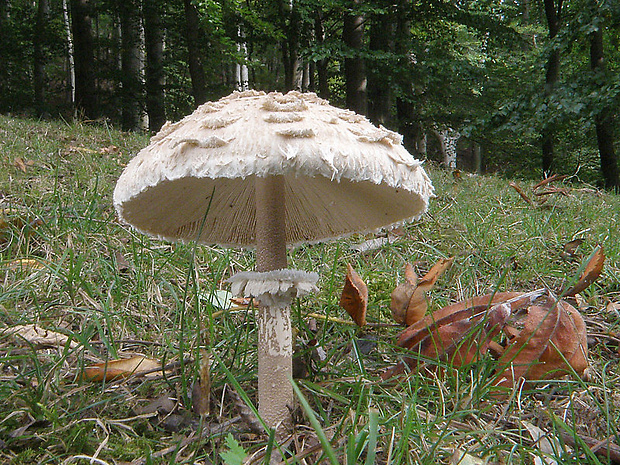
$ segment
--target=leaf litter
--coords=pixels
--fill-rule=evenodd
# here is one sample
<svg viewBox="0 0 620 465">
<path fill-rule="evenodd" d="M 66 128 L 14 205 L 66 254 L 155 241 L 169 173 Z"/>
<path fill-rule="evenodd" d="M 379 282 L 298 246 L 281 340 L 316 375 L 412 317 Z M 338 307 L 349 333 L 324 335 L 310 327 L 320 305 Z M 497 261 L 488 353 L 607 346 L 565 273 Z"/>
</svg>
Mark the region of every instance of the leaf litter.
<svg viewBox="0 0 620 465">
<path fill-rule="evenodd" d="M 550 289 L 539 289 L 529 292 L 501 292 L 472 298 L 446 306 L 428 314 L 426 300 L 411 299 L 420 282 L 411 265 L 406 265 L 405 282 L 398 285 L 392 294 L 391 310 L 395 322 L 409 326 L 399 334 L 396 344 L 405 350 L 402 361 L 381 373 L 381 379 L 386 380 L 423 366 L 429 367 L 428 362 L 443 361 L 454 367 L 467 365 L 484 357 L 493 359 L 495 366 L 491 379 L 493 386 L 490 399 L 499 400 L 510 396 L 533 383 L 570 376 L 583 377 L 589 366 L 587 328 L 581 313 L 566 299 L 579 298 L 579 294 L 597 280 L 604 268 L 605 254 L 598 245 L 579 270 L 575 281 L 561 293 L 559 299 Z M 558 463 L 550 456 L 560 454 L 567 449 L 554 447 L 559 443 L 552 441 L 553 436 L 534 425 L 522 423 L 543 455 L 533 457 L 536 463 Z M 604 457 L 614 456 L 619 448 L 610 438 L 606 443 L 598 442 L 585 435 L 579 435 L 579 444 L 589 447 L 592 453 Z M 563 250 L 573 258 L 583 241 L 575 240 L 565 246 Z M 576 446 L 575 440 L 563 436 L 563 441 Z M 441 260 L 431 270 L 443 269 L 444 265 Z M 611 301 L 607 307 L 615 310 L 615 304 Z"/>
</svg>

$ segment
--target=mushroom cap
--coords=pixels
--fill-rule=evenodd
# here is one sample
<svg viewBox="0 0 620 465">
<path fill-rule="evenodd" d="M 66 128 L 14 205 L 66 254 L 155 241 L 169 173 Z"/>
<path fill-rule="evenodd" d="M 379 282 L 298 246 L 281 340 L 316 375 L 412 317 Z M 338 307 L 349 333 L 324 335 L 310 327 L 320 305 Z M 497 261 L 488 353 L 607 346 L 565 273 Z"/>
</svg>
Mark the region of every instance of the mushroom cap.
<svg viewBox="0 0 620 465">
<path fill-rule="evenodd" d="M 167 123 L 145 148 L 132 159 L 118 180 L 114 193 L 114 203 L 120 218 L 142 232 L 165 239 L 244 247 L 255 245 L 255 227 L 256 221 L 254 193 L 255 177 L 283 176 L 285 184 L 286 240 L 289 244 L 313 242 L 376 229 L 419 217 L 426 209 L 434 189 L 421 164 L 405 150 L 400 134 L 372 125 L 364 116 L 332 106 L 312 93 L 290 92 L 286 94 L 248 91 L 234 93 L 215 102 L 205 103 L 190 115 L 175 124 Z"/>
</svg>

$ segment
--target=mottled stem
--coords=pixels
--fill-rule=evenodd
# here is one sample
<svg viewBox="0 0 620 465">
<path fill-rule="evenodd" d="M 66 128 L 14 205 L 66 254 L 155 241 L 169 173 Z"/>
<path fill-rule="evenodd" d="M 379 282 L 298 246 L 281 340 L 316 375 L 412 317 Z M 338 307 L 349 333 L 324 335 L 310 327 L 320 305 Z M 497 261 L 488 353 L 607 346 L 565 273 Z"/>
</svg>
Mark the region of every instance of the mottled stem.
<svg viewBox="0 0 620 465">
<path fill-rule="evenodd" d="M 282 432 L 289 430 L 292 426 L 290 408 L 293 404 L 293 390 L 289 380 L 292 376 L 292 334 L 290 308 L 290 304 L 280 308 L 276 308 L 259 305 L 258 310 L 258 383 L 259 413 L 268 426 Z M 256 178 L 256 268 L 260 273 L 287 268 L 284 178 L 280 175 Z"/>
</svg>

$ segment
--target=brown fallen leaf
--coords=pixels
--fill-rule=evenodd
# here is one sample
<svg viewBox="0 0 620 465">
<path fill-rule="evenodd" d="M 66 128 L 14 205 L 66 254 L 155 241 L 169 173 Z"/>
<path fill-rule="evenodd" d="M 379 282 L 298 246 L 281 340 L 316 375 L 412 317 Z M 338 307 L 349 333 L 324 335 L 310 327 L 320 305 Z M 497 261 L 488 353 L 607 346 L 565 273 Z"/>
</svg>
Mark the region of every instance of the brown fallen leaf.
<svg viewBox="0 0 620 465">
<path fill-rule="evenodd" d="M 45 265 L 34 259 L 17 259 L 11 261 L 6 265 L 8 269 L 24 271 L 25 270 L 32 270 L 43 269 Z"/>
<path fill-rule="evenodd" d="M 488 350 L 491 340 L 503 327 L 511 313 L 527 306 L 545 290 L 540 289 L 529 293 L 505 292 L 475 297 L 442 308 L 426 316 L 421 320 L 410 326 L 398 336 L 397 345 L 427 358 L 447 360 L 456 366 L 475 361 Z M 419 357 L 407 357 L 404 362 L 382 373 L 382 379 L 387 379 L 404 371 L 406 365 L 413 367 L 417 365 Z"/>
<path fill-rule="evenodd" d="M 15 208 L 4 208 L 0 210 L 0 243 L 7 241 L 10 236 L 10 229 L 19 230 L 26 238 L 32 233 L 34 228 L 43 224 L 42 220 L 38 218 L 34 219 L 34 220 L 27 217 L 26 212 L 23 212 Z"/>
<path fill-rule="evenodd" d="M 550 187 L 543 191 L 536 191 L 534 194 L 539 197 L 548 196 L 554 194 L 560 194 L 564 196 L 570 196 L 571 190 L 572 189 L 566 188 L 561 188 L 550 186 L 552 187 Z"/>
<path fill-rule="evenodd" d="M 578 238 L 565 243 L 561 254 L 561 258 L 567 260 L 576 257 L 577 250 L 584 241 L 584 239 Z"/>
<path fill-rule="evenodd" d="M 523 329 L 511 341 L 498 361 L 497 386 L 512 388 L 522 378 L 526 380 L 540 380 L 554 378 L 575 372 L 581 376 L 588 365 L 587 335 L 585 323 L 579 312 L 565 301 L 558 301 L 550 294 L 538 300 L 535 305 L 529 306 L 523 325 Z"/>
<path fill-rule="evenodd" d="M 410 325 L 421 319 L 426 311 L 425 307 L 421 313 L 418 309 L 413 309 L 409 310 L 409 303 L 418 284 L 418 278 L 411 264 L 407 263 L 405 269 L 405 281 L 396 287 L 391 294 L 391 302 L 390 306 L 393 318 L 397 323 L 405 325 Z"/>
<path fill-rule="evenodd" d="M 32 167 L 34 165 L 34 161 L 32 160 L 25 160 L 21 157 L 16 157 L 14 160 L 13 165 L 24 173 L 26 173 L 28 168 L 28 167 Z"/>
<path fill-rule="evenodd" d="M 529 204 L 531 205 L 535 205 L 534 203 L 518 184 L 514 182 L 510 182 L 509 185 L 519 194 L 521 198 Z"/>
<path fill-rule="evenodd" d="M 65 347 L 69 341 L 69 337 L 64 334 L 49 330 L 43 328 L 34 324 L 30 324 L 28 325 L 19 325 L 7 328 L 1 332 L 4 335 L 11 335 L 17 340 L 22 343 L 25 341 L 36 349 L 47 347 Z M 72 340 L 69 345 L 72 349 L 78 347 L 78 343 Z"/>
<path fill-rule="evenodd" d="M 114 253 L 117 271 L 122 272 L 120 273 L 125 272 L 132 269 L 131 265 L 121 252 L 118 251 Z"/>
<path fill-rule="evenodd" d="M 579 278 L 575 284 L 565 291 L 563 293 L 564 296 L 572 296 L 583 291 L 595 281 L 600 275 L 603 269 L 605 258 L 604 252 L 601 246 L 599 244 L 595 249 L 590 256 Z"/>
<path fill-rule="evenodd" d="M 200 363 L 199 378 L 194 382 L 192 390 L 192 404 L 194 413 L 201 416 L 210 414 L 210 397 L 211 389 L 210 366 L 210 354 L 205 350 L 200 350 Z"/>
<path fill-rule="evenodd" d="M 541 181 L 534 186 L 533 185 L 533 190 L 535 190 L 546 185 L 556 181 L 560 181 L 567 178 L 569 176 L 567 175 L 563 175 L 555 174 Z"/>
<path fill-rule="evenodd" d="M 438 260 L 424 276 L 419 281 L 411 265 L 407 264 L 405 270 L 405 281 L 395 288 L 391 295 L 391 304 L 390 306 L 393 318 L 397 323 L 402 324 L 411 325 L 423 318 L 427 311 L 428 307 L 427 297 L 426 293 L 432 289 L 438 279 L 453 263 L 454 257 Z"/>
<path fill-rule="evenodd" d="M 130 358 L 114 360 L 93 365 L 84 368 L 82 374 L 83 378 L 90 381 L 110 381 L 115 379 L 127 377 L 131 375 L 151 374 L 158 375 L 161 371 L 162 366 L 160 362 L 142 355 L 138 355 Z"/>
<path fill-rule="evenodd" d="M 119 153 L 120 151 L 119 147 L 112 145 L 109 146 L 100 148 L 99 151 L 99 153 L 104 154 Z"/>
<path fill-rule="evenodd" d="M 612 313 L 616 313 L 616 314 L 620 312 L 620 302 L 615 302 L 611 301 L 607 304 L 606 308 L 606 312 L 609 314 Z"/>
<path fill-rule="evenodd" d="M 347 263 L 347 273 L 340 301 L 340 306 L 344 308 L 358 326 L 362 327 L 366 325 L 366 315 L 368 299 L 368 290 L 366 285 L 357 272 L 353 269 L 351 265 Z"/>
</svg>

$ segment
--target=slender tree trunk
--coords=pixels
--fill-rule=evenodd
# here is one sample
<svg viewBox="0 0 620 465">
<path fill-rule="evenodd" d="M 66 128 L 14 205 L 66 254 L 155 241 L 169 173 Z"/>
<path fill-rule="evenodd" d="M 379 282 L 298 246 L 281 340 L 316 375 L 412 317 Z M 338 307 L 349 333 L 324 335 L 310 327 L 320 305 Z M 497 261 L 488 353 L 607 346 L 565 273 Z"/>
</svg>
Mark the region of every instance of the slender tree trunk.
<svg viewBox="0 0 620 465">
<path fill-rule="evenodd" d="M 554 171 L 555 132 L 555 128 L 553 124 L 547 123 L 543 128 L 541 136 L 542 152 L 542 167 L 543 173 L 548 174 Z M 544 90 L 548 100 L 554 91 L 559 76 L 560 54 L 558 49 L 554 47 L 549 55 L 546 68 L 545 86 Z M 555 0 L 545 0 L 545 13 L 547 21 L 549 33 L 549 38 L 552 42 L 559 32 L 561 11 L 562 9 L 562 0 L 558 0 L 557 5 Z"/>
<path fill-rule="evenodd" d="M 426 158 L 426 153 L 419 152 L 422 148 L 426 152 L 426 143 L 422 146 L 419 142 L 426 139 L 421 124 L 416 117 L 416 111 L 414 103 L 415 94 L 411 80 L 407 78 L 407 74 L 402 71 L 395 78 L 396 84 L 400 90 L 400 95 L 396 100 L 396 115 L 398 123 L 398 130 L 403 137 L 403 145 L 410 153 L 415 154 L 420 158 Z M 405 9 L 401 6 L 396 12 L 395 23 L 394 52 L 399 58 L 398 66 L 403 70 L 413 65 L 407 59 L 410 48 L 410 44 L 411 40 L 410 23 L 403 11 Z"/>
<path fill-rule="evenodd" d="M 239 41 L 237 45 L 237 50 L 244 60 L 244 62 L 240 63 L 236 63 L 235 68 L 235 77 L 236 83 L 235 83 L 237 90 L 244 91 L 249 89 L 249 83 L 248 68 L 246 64 L 246 61 L 248 57 L 248 50 L 247 45 L 245 41 L 245 36 L 239 26 L 238 31 L 238 37 Z"/>
<path fill-rule="evenodd" d="M 444 167 L 448 169 L 457 169 L 457 153 L 456 149 L 457 143 L 461 136 L 459 132 L 449 128 L 443 129 L 436 129 L 433 131 L 438 140 Z"/>
<path fill-rule="evenodd" d="M 613 111 L 609 108 L 603 108 L 595 117 L 596 133 L 600 159 L 601 170 L 605 184 L 605 188 L 618 191 L 620 188 L 620 181 L 617 157 L 614 146 L 614 128 Z M 604 73 L 605 69 L 603 42 L 603 31 L 599 25 L 599 28 L 590 35 L 590 48 L 591 68 L 594 74 Z"/>
<path fill-rule="evenodd" d="M 75 72 L 75 100 L 76 110 L 88 118 L 95 119 L 98 115 L 94 50 L 91 13 L 92 15 L 92 5 L 90 0 L 70 0 L 74 50 Z"/>
<path fill-rule="evenodd" d="M 368 116 L 373 123 L 389 126 L 391 99 L 390 85 L 388 81 L 390 77 L 390 72 L 384 64 L 376 59 L 369 68 L 368 75 Z M 369 31 L 369 46 L 372 51 L 385 52 L 389 52 L 393 50 L 393 42 L 391 33 L 393 24 L 393 19 L 392 15 L 384 14 L 376 14 L 372 16 Z"/>
<path fill-rule="evenodd" d="M 151 0 L 143 2 L 144 33 L 145 37 L 146 67 L 145 72 L 146 107 L 149 124 L 149 131 L 155 133 L 162 127 L 166 120 L 165 105 L 165 95 L 164 91 L 165 79 L 163 60 L 164 38 L 164 33 L 161 15 L 162 15 L 161 6 L 159 1 Z"/>
<path fill-rule="evenodd" d="M 398 122 L 398 131 L 403 137 L 403 146 L 411 153 L 417 153 L 416 146 L 417 135 L 415 122 L 414 121 L 414 105 L 410 100 L 402 97 L 399 97 L 396 101 L 396 115 Z"/>
<path fill-rule="evenodd" d="M 363 47 L 364 31 L 364 17 L 354 11 L 361 4 L 361 0 L 351 0 L 351 11 L 345 13 L 342 38 L 344 43 L 349 49 L 348 57 L 344 59 L 346 96 L 346 106 L 350 109 L 360 114 L 367 115 L 367 79 L 364 61 L 360 54 Z"/>
<path fill-rule="evenodd" d="M 482 174 L 482 147 L 479 143 L 473 142 L 473 152 L 472 171 L 477 174 Z"/>
<path fill-rule="evenodd" d="M 324 58 L 316 61 L 316 68 L 318 80 L 318 85 L 317 87 L 318 95 L 327 100 L 330 96 L 328 77 L 328 58 Z M 324 35 L 323 20 L 321 11 L 318 8 L 315 12 L 314 23 L 314 33 L 316 42 L 321 46 L 324 42 Z"/>
<path fill-rule="evenodd" d="M 71 25 L 69 17 L 69 12 L 67 0 L 62 0 L 63 18 L 65 29 L 67 42 L 66 59 L 66 76 L 67 81 L 66 90 L 66 101 L 73 109 L 75 105 L 75 76 L 74 53 L 73 37 L 71 31 Z"/>
<path fill-rule="evenodd" d="M 202 62 L 202 49 L 200 45 L 201 37 L 198 13 L 191 0 L 184 0 L 185 15 L 186 23 L 186 36 L 188 51 L 188 62 L 192 85 L 192 92 L 196 107 L 207 101 L 206 82 L 206 77 Z"/>
<path fill-rule="evenodd" d="M 47 80 L 45 68 L 47 59 L 46 48 L 48 44 L 49 18 L 49 5 L 48 0 L 40 0 L 38 1 L 33 40 L 33 77 L 35 104 L 38 117 L 44 116 L 47 112 L 46 98 L 45 91 L 47 84 Z"/>
<path fill-rule="evenodd" d="M 140 129 L 142 109 L 141 105 L 142 99 L 141 64 L 141 37 L 140 10 L 137 0 L 120 0 L 118 4 L 121 28 L 121 77 L 122 129 L 128 131 L 132 131 Z"/>
<path fill-rule="evenodd" d="M 301 21 L 298 9 L 293 0 L 287 0 L 279 3 L 280 9 L 280 14 L 284 22 L 283 28 L 286 36 L 282 44 L 282 49 L 285 79 L 284 86 L 286 90 L 300 89 L 301 85 L 301 75 L 299 67 L 299 40 Z"/>
</svg>

